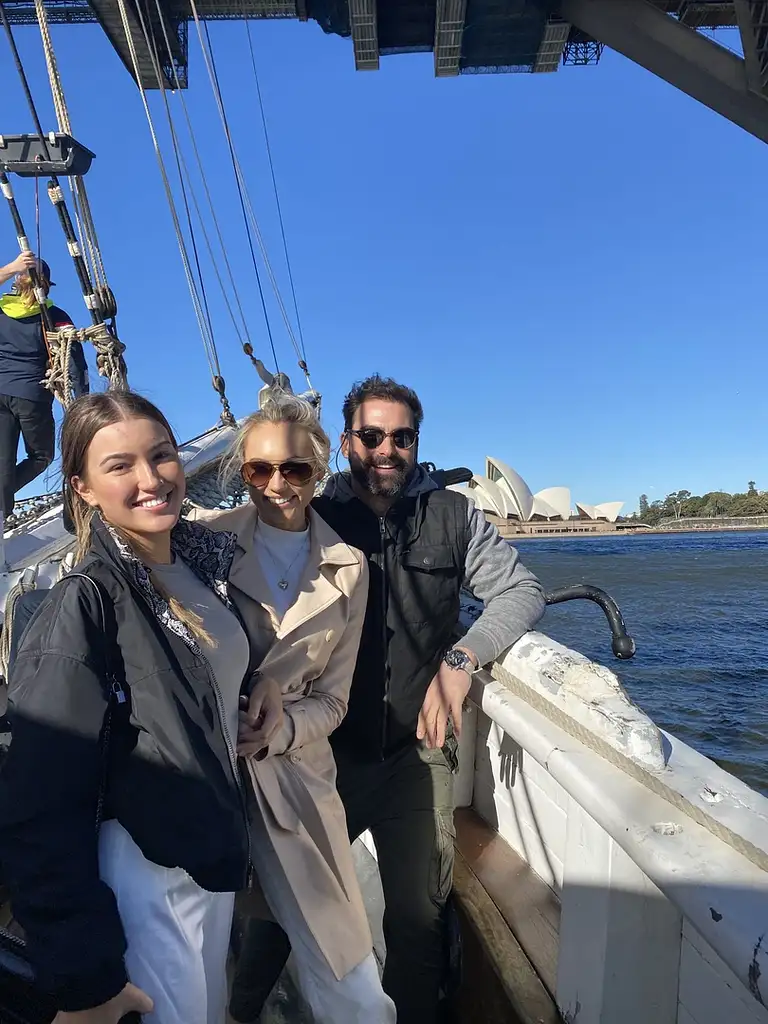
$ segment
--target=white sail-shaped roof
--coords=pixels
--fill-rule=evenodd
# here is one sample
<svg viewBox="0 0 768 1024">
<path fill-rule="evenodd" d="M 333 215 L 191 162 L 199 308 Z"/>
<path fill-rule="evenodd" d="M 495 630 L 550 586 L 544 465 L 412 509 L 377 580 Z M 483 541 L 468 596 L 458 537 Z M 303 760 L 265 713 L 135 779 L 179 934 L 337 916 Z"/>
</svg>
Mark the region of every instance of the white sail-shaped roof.
<svg viewBox="0 0 768 1024">
<path fill-rule="evenodd" d="M 445 489 L 463 494 L 464 496 L 483 511 L 483 506 L 480 500 L 480 493 L 478 489 L 469 487 L 466 483 L 449 485 Z"/>
<path fill-rule="evenodd" d="M 596 506 L 577 501 L 576 504 L 577 511 L 583 516 L 589 519 L 598 519 L 598 512 Z"/>
<path fill-rule="evenodd" d="M 532 517 L 540 516 L 549 520 L 562 518 L 556 509 L 538 496 L 534 496 L 534 504 Z"/>
<path fill-rule="evenodd" d="M 550 487 L 537 492 L 534 496 L 533 514 L 543 515 L 549 518 L 560 518 L 564 520 L 570 519 L 571 497 L 570 489 L 566 487 Z"/>
<path fill-rule="evenodd" d="M 572 499 L 570 488 L 564 486 L 548 487 L 533 494 L 529 487 L 519 474 L 506 463 L 491 456 L 486 456 L 486 476 L 474 475 L 467 488 L 455 485 L 449 489 L 460 491 L 472 499 L 478 507 L 501 518 L 514 518 L 528 522 L 535 516 L 553 520 L 569 521 L 571 515 Z M 593 520 L 600 519 L 615 523 L 624 502 L 606 502 L 596 505 L 577 502 L 576 507 L 580 516 Z"/>
<path fill-rule="evenodd" d="M 608 502 L 599 504 L 596 508 L 599 516 L 606 519 L 609 522 L 615 522 L 619 514 L 625 503 L 620 501 Z"/>
<path fill-rule="evenodd" d="M 486 477 L 474 475 L 470 484 L 470 489 L 477 492 L 479 497 L 474 500 L 486 511 L 492 512 L 502 518 L 507 518 L 512 515 L 516 515 L 516 507 L 510 497 L 500 488 L 498 484 Z"/>
<path fill-rule="evenodd" d="M 581 502 L 577 502 L 576 507 L 582 515 L 590 519 L 604 519 L 610 522 L 615 522 L 622 507 L 625 502 L 607 502 L 596 505 L 589 505 Z"/>
<path fill-rule="evenodd" d="M 489 479 L 498 485 L 509 499 L 513 507 L 511 513 L 523 520 L 529 520 L 533 513 L 534 497 L 526 482 L 507 464 L 492 457 L 486 457 L 486 473 Z"/>
</svg>

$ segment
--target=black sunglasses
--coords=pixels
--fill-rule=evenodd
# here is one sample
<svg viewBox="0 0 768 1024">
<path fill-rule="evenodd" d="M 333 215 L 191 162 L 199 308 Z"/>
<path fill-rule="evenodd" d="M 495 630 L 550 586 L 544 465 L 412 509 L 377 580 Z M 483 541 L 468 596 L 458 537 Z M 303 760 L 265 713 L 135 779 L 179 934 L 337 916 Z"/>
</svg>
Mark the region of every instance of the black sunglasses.
<svg viewBox="0 0 768 1024">
<path fill-rule="evenodd" d="M 255 488 L 263 488 L 267 485 L 276 471 L 290 484 L 294 486 L 302 486 L 310 482 L 315 471 L 314 465 L 308 462 L 288 461 L 279 464 L 275 464 L 259 460 L 253 460 L 243 464 L 241 471 L 242 478 L 246 484 Z"/>
<path fill-rule="evenodd" d="M 369 450 L 374 450 L 381 446 L 386 438 L 391 437 L 396 448 L 403 450 L 410 450 L 414 445 L 418 437 L 418 431 L 413 428 L 400 428 L 387 432 L 380 428 L 372 427 L 367 427 L 356 430 L 349 430 L 348 433 L 357 437 L 365 448 Z"/>
</svg>

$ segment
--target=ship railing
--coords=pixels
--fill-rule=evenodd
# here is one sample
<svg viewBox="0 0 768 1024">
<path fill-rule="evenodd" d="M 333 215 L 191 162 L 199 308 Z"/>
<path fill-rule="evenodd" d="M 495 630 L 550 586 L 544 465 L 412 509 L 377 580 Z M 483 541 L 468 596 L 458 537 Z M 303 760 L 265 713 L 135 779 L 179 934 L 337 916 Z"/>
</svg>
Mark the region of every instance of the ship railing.
<svg viewBox="0 0 768 1024">
<path fill-rule="evenodd" d="M 559 900 L 559 931 L 552 993 L 566 1021 L 582 1024 L 755 1024 L 768 1018 L 763 1000 L 768 996 L 768 800 L 675 737 L 658 728 L 628 697 L 613 672 L 537 633 L 529 633 L 489 670 L 475 674 L 460 746 L 460 770 L 456 781 L 457 803 L 481 816 Z"/>
</svg>

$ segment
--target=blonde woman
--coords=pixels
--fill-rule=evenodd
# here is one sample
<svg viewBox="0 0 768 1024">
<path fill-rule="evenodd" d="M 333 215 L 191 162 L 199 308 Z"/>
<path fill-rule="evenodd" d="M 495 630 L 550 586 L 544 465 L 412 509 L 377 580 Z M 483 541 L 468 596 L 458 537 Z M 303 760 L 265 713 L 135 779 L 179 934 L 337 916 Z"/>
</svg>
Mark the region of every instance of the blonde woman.
<svg viewBox="0 0 768 1024">
<path fill-rule="evenodd" d="M 247 712 L 241 716 L 240 749 L 245 756 L 253 791 L 251 820 L 253 864 L 268 907 L 291 941 L 300 988 L 319 1024 L 389 1024 L 395 1020 L 394 1006 L 381 987 L 368 924 L 354 868 L 343 808 L 335 786 L 336 769 L 328 738 L 345 715 L 367 602 L 367 564 L 359 552 L 345 544 L 309 506 L 316 484 L 327 472 L 331 444 L 309 403 L 282 393 L 245 421 L 226 464 L 243 477 L 251 499 L 247 505 L 217 517 L 212 526 L 237 533 L 238 542 L 229 582 L 231 595 L 242 616 L 251 644 L 251 663 L 258 676 Z M 281 699 L 284 719 L 275 733 L 274 706 Z M 236 1018 L 235 1000 L 229 1010 Z"/>
<path fill-rule="evenodd" d="M 179 520 L 186 485 L 173 434 L 164 415 L 144 397 L 125 391 L 82 397 L 67 410 L 62 432 L 62 466 L 81 560 L 71 574 L 54 587 L 25 630 L 11 673 L 9 691 L 13 738 L 0 780 L 0 860 L 15 914 L 25 932 L 38 979 L 60 1011 L 54 1024 L 115 1024 L 130 1012 L 142 1013 L 145 1024 L 223 1024 L 226 1011 L 226 963 L 235 891 L 244 888 L 249 872 L 249 834 L 244 793 L 235 751 L 240 692 L 248 670 L 248 639 L 228 599 L 226 586 L 236 538 Z"/>
</svg>

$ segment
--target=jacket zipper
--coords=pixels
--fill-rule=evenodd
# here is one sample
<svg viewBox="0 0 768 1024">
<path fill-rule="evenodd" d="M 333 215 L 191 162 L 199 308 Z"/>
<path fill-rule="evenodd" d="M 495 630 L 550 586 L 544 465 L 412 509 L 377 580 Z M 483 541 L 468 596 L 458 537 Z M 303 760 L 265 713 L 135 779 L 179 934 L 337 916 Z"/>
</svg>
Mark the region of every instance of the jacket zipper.
<svg viewBox="0 0 768 1024">
<path fill-rule="evenodd" d="M 226 718 L 226 710 L 220 688 L 214 672 L 200 649 L 199 654 L 205 664 L 209 680 L 216 699 L 218 716 L 228 753 L 233 778 L 238 791 L 246 833 L 247 843 L 247 861 L 245 887 L 247 888 L 250 882 L 252 866 L 250 826 L 248 816 L 245 787 L 238 764 L 236 750 L 232 742 Z"/>
<path fill-rule="evenodd" d="M 384 663 L 384 687 L 382 721 L 381 744 L 380 756 L 383 762 L 387 745 L 389 713 L 390 682 L 389 677 L 390 670 L 388 654 L 387 635 L 387 585 L 385 544 L 386 540 L 386 515 L 379 518 L 381 562 L 382 620 L 381 626 L 382 630 L 382 652 Z"/>
</svg>

